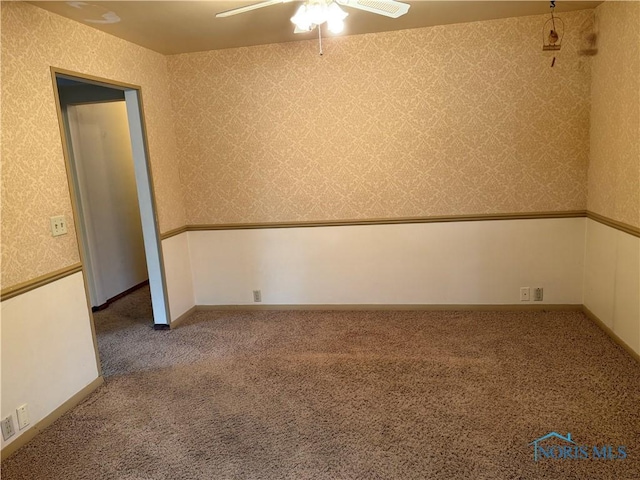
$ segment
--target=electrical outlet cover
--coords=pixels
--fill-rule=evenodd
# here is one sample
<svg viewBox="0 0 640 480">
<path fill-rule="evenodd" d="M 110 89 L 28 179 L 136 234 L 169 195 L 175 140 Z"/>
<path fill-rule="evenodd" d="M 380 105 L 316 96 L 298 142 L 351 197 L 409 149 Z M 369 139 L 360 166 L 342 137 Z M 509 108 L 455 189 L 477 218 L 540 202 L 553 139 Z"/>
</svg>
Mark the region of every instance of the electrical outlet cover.
<svg viewBox="0 0 640 480">
<path fill-rule="evenodd" d="M 0 422 L 3 439 L 7 440 L 15 434 L 15 429 L 13 424 L 13 420 L 12 416 L 8 416 Z"/>
<path fill-rule="evenodd" d="M 543 299 L 543 288 L 539 287 L 535 287 L 533 291 L 533 300 L 536 301 L 542 301 Z"/>
<path fill-rule="evenodd" d="M 18 422 L 19 429 L 21 430 L 27 426 L 28 426 L 30 422 L 29 417 L 27 406 L 27 404 L 24 404 L 16 409 L 16 411 Z"/>
</svg>

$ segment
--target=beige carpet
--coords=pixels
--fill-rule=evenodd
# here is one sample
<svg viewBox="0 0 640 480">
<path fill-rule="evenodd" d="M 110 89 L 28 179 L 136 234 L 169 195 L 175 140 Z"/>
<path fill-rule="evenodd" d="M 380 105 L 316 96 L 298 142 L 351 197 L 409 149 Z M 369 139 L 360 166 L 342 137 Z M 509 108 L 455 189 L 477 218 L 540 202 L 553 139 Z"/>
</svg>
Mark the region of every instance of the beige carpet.
<svg viewBox="0 0 640 480">
<path fill-rule="evenodd" d="M 96 315 L 107 384 L 2 465 L 2 480 L 23 479 L 427 479 L 640 479 L 640 366 L 579 312 L 509 313 L 477 312 L 199 312 L 174 331 L 152 331 L 147 290 L 141 290 Z M 578 445 L 625 445 L 627 459 L 533 459 L 532 440 L 550 432 L 569 433 Z"/>
</svg>

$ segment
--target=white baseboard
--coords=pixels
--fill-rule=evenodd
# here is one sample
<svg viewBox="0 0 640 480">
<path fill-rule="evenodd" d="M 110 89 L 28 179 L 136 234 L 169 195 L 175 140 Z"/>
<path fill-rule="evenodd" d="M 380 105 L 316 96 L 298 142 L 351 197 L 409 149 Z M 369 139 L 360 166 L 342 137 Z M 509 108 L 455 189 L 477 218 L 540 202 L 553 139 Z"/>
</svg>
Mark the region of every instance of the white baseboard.
<svg viewBox="0 0 640 480">
<path fill-rule="evenodd" d="M 613 341 L 619 345 L 633 357 L 636 361 L 640 362 L 640 354 L 637 352 L 623 340 L 610 328 L 599 318 L 585 306 L 583 304 L 582 309 L 583 313 L 593 322 L 601 328 L 605 333 L 611 337 Z"/>
<path fill-rule="evenodd" d="M 251 311 L 275 311 L 279 310 L 320 311 L 365 311 L 369 310 L 382 311 L 540 311 L 549 310 L 582 311 L 582 304 L 531 304 L 527 305 L 513 304 L 394 304 L 285 304 L 281 305 L 269 304 L 244 304 L 240 305 L 198 305 L 194 307 L 177 320 L 181 320 L 193 311 L 201 311 L 216 310 L 227 311 L 231 310 L 240 311 L 244 310 Z"/>
</svg>

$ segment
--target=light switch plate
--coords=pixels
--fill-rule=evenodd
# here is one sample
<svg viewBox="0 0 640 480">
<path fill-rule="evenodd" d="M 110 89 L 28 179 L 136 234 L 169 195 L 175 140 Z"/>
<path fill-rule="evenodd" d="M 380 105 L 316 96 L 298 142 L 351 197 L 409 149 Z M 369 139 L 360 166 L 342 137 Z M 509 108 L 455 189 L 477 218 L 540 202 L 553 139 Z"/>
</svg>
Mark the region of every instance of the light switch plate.
<svg viewBox="0 0 640 480">
<path fill-rule="evenodd" d="M 63 214 L 59 216 L 55 216 L 50 218 L 51 224 L 51 229 L 53 237 L 62 235 L 67 234 L 67 225 L 66 218 Z"/>
</svg>

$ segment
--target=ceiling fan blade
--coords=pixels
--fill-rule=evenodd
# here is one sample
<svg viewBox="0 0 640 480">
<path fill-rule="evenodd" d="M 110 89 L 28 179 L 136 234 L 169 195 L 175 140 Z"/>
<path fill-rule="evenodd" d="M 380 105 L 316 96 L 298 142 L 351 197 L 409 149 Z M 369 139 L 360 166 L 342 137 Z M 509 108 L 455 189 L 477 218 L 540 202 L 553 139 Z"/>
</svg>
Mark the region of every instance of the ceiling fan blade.
<svg viewBox="0 0 640 480">
<path fill-rule="evenodd" d="M 270 6 L 275 5 L 281 3 L 288 3 L 294 0 L 267 0 L 262 2 L 221 12 L 215 15 L 216 18 L 223 18 L 247 12 Z"/>
<path fill-rule="evenodd" d="M 336 0 L 337 3 L 341 5 L 374 13 L 393 18 L 397 18 L 407 13 L 411 5 L 393 0 Z"/>
</svg>

